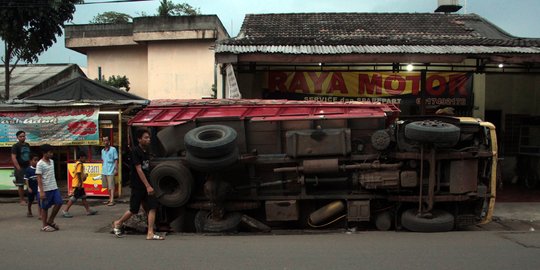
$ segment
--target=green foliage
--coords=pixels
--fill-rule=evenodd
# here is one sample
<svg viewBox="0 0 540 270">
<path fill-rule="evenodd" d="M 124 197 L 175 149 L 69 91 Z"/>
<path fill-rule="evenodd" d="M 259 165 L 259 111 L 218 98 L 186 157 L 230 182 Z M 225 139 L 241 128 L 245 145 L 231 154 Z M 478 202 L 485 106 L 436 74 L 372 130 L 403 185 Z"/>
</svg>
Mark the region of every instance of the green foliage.
<svg viewBox="0 0 540 270">
<path fill-rule="evenodd" d="M 107 11 L 109 12 L 100 13 L 93 18 L 90 22 L 90 23 L 95 24 L 115 24 L 128 23 L 131 21 L 132 17 L 128 14 L 111 11 Z"/>
<path fill-rule="evenodd" d="M 115 87 L 119 89 L 122 89 L 126 91 L 127 92 L 129 92 L 130 88 L 129 86 L 130 84 L 129 80 L 126 76 L 122 76 L 118 75 L 118 76 L 113 75 L 108 78 L 108 80 L 102 80 L 101 82 L 107 85 Z"/>
<path fill-rule="evenodd" d="M 12 53 L 6 56 L 5 62 L 11 56 L 15 56 L 28 63 L 32 63 L 37 61 L 40 54 L 53 45 L 56 41 L 56 36 L 61 36 L 64 24 L 64 22 L 72 20 L 75 9 L 75 4 L 81 2 L 80 0 L 63 0 L 49 1 L 45 0 L 29 1 L 22 1 L 10 0 L 0 2 L 0 37 L 6 43 L 8 51 Z"/>
<path fill-rule="evenodd" d="M 176 4 L 174 3 L 170 0 L 161 0 L 157 12 L 158 12 L 157 16 L 177 16 L 186 15 L 191 16 L 198 15 L 200 14 L 200 10 L 199 8 L 195 8 L 190 5 L 187 3 L 182 3 Z"/>
<path fill-rule="evenodd" d="M 75 11 L 75 4 L 82 2 L 81 0 L 6 0 L 0 2 L 0 38 L 4 41 L 6 52 L 2 61 L 5 65 L 6 75 L 6 88 L 5 99 L 9 99 L 9 77 L 17 62 L 21 60 L 27 63 L 37 62 L 38 56 L 52 46 L 56 41 L 57 36 L 61 36 L 63 28 L 65 22 L 73 19 L 73 14 Z M 12 62 L 14 63 L 11 68 L 9 67 Z"/>
</svg>

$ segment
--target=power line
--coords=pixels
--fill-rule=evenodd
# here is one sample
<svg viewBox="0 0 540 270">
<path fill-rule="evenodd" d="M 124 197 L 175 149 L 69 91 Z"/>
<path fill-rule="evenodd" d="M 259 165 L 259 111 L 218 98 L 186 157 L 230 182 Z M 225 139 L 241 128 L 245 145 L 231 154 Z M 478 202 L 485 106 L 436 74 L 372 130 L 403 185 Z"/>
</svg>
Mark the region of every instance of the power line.
<svg viewBox="0 0 540 270">
<path fill-rule="evenodd" d="M 130 2 L 134 2 L 151 1 L 155 1 L 153 0 L 111 0 L 109 1 L 104 1 L 90 2 L 86 2 L 86 1 L 80 4 L 75 4 L 78 5 L 97 4 L 112 3 Z"/>
<path fill-rule="evenodd" d="M 22 0 L 16 1 L 0 0 L 0 8 L 8 8 L 31 7 L 45 7 L 50 6 L 51 1 L 41 0 L 43 1 L 29 0 Z M 115 3 L 143 2 L 144 1 L 155 1 L 153 0 L 98 0 L 93 2 L 85 1 L 81 3 L 77 3 L 74 5 L 102 4 Z"/>
</svg>

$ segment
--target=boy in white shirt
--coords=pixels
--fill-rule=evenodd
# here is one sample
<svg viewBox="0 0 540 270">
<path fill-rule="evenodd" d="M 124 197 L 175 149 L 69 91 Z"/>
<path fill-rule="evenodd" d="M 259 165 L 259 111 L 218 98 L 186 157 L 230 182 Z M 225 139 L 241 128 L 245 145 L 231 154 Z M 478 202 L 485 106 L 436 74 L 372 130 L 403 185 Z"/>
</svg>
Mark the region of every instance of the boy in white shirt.
<svg viewBox="0 0 540 270">
<path fill-rule="evenodd" d="M 36 174 L 38 182 L 38 186 L 40 202 L 40 205 L 42 209 L 41 214 L 42 225 L 41 231 L 50 232 L 58 230 L 59 228 L 54 221 L 55 218 L 63 203 L 61 195 L 58 188 L 54 170 L 54 161 L 51 159 L 53 155 L 53 147 L 49 144 L 45 144 L 40 147 L 43 155 L 42 159 L 37 163 L 36 170 Z M 54 206 L 50 216 L 48 216 L 48 209 L 52 206 Z"/>
</svg>

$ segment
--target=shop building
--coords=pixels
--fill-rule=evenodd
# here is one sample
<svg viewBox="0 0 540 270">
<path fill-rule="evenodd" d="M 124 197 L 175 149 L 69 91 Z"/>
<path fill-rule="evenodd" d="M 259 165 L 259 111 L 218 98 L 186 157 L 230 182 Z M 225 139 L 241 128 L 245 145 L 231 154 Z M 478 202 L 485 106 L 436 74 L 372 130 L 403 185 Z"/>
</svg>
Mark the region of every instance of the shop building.
<svg viewBox="0 0 540 270">
<path fill-rule="evenodd" d="M 220 89 L 226 97 L 240 93 L 242 98 L 262 98 L 311 99 L 329 101 L 363 100 L 398 104 L 404 114 L 434 113 L 441 108 L 452 107 L 456 115 L 478 117 L 492 122 L 497 126 L 501 152 L 505 159 L 503 163 L 506 172 L 512 172 L 525 143 L 523 133 L 529 118 L 540 115 L 540 38 L 516 38 L 477 14 L 414 13 L 296 13 L 292 14 L 247 14 L 237 37 L 219 42 L 216 47 L 216 61 L 225 67 L 221 71 L 224 88 Z M 237 86 L 227 87 L 227 82 L 235 80 Z M 529 131 L 528 138 L 540 137 L 540 128 L 534 137 Z M 505 177 L 513 177 L 513 173 L 506 173 Z M 535 148 L 540 153 L 540 146 Z"/>
</svg>

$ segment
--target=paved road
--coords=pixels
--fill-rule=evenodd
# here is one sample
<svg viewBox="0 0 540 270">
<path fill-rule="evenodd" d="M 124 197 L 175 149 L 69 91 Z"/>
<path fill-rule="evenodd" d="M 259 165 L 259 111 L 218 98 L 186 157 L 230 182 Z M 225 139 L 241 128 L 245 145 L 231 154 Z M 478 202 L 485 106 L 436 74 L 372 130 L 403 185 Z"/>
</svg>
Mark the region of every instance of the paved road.
<svg viewBox="0 0 540 270">
<path fill-rule="evenodd" d="M 84 216 L 82 206 L 74 206 L 71 212 L 76 216 L 71 219 L 59 218 L 60 231 L 50 233 L 40 232 L 38 219 L 25 217 L 25 207 L 12 203 L 2 203 L 0 207 L 0 253 L 2 257 L 2 269 L 187 269 L 490 269 L 540 269 L 540 232 L 499 229 L 487 231 L 480 227 L 470 231 L 424 234 L 405 232 L 349 232 L 341 231 L 314 233 L 251 235 L 246 234 L 225 236 L 186 234 L 168 235 L 166 241 L 145 241 L 143 235 L 129 235 L 119 240 L 109 233 L 110 221 L 126 210 L 128 204 L 119 204 L 113 207 L 95 206 L 101 212 L 96 216 Z M 496 222 L 493 228 L 499 228 Z"/>
</svg>

